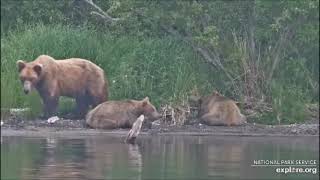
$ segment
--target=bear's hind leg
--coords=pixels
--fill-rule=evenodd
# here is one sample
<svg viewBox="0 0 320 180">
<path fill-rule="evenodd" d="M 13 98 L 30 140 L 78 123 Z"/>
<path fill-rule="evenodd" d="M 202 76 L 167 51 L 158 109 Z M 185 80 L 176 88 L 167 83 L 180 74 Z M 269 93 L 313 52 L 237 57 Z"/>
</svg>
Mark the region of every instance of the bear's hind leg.
<svg viewBox="0 0 320 180">
<path fill-rule="evenodd" d="M 105 102 L 103 97 L 102 99 L 100 96 L 93 96 L 92 99 L 92 103 L 91 101 L 92 108 L 93 108 L 102 103 Z"/>
<path fill-rule="evenodd" d="M 74 112 L 74 117 L 77 118 L 83 118 L 85 115 L 87 113 L 90 101 L 87 97 L 79 97 L 77 98 L 76 99 L 76 106 Z"/>
<path fill-rule="evenodd" d="M 89 88 L 87 94 L 89 100 L 90 98 L 90 103 L 88 104 L 92 105 L 92 109 L 93 108 L 102 103 L 106 101 L 107 101 L 107 92 L 105 88 L 105 87 L 101 89 L 97 93 L 97 89 L 91 88 Z"/>
</svg>

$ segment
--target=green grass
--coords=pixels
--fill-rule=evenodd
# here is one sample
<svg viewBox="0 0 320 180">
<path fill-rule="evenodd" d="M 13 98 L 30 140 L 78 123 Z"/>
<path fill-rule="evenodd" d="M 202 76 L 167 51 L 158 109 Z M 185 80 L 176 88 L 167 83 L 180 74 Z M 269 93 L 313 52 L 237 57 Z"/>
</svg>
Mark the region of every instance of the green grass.
<svg viewBox="0 0 320 180">
<path fill-rule="evenodd" d="M 1 119 L 5 118 L 9 113 L 2 109 L 31 107 L 31 112 L 26 116 L 31 119 L 41 113 L 42 107 L 39 95 L 35 92 L 28 96 L 24 95 L 18 76 L 16 61 L 20 59 L 30 61 L 42 54 L 46 54 L 58 59 L 77 57 L 90 60 L 104 69 L 109 83 L 109 100 L 140 99 L 148 96 L 153 104 L 159 107 L 164 104 L 170 104 L 177 105 L 186 100 L 192 91 L 197 90 L 201 95 L 205 95 L 216 89 L 227 96 L 239 101 L 243 101 L 246 82 L 241 78 L 234 81 L 235 84 L 230 83 L 222 72 L 208 64 L 187 45 L 180 41 L 171 37 L 157 38 L 140 38 L 126 35 L 118 36 L 100 32 L 86 27 L 76 28 L 70 26 L 37 24 L 20 27 L 16 30 L 1 37 Z M 291 64 L 276 73 L 269 88 L 259 87 L 260 91 L 266 96 L 272 108 L 272 112 L 262 112 L 253 119 L 249 118 L 251 122 L 274 124 L 279 123 L 277 118 L 281 118 L 281 123 L 294 123 L 306 120 L 306 114 L 303 107 L 313 99 L 306 80 L 309 76 L 304 66 Z M 240 51 L 242 47 L 230 47 L 230 51 L 225 59 L 228 65 L 226 66 L 233 75 L 243 74 L 241 59 L 247 59 L 247 54 Z M 70 111 L 74 103 L 68 98 L 60 98 L 59 114 Z M 265 84 L 264 80 L 261 84 Z"/>
<path fill-rule="evenodd" d="M 110 99 L 114 100 L 129 99 L 141 99 L 148 95 L 152 101 L 158 108 L 161 104 L 172 103 L 178 103 L 184 99 L 190 91 L 196 88 L 204 92 L 212 89 L 213 80 L 210 68 L 204 63 L 200 57 L 193 53 L 189 47 L 178 41 L 171 38 L 155 39 L 139 39 L 131 36 L 129 37 L 124 36 L 117 38 L 110 35 L 98 32 L 92 29 L 82 28 L 75 29 L 67 26 L 45 26 L 40 24 L 35 26 L 27 26 L 9 34 L 1 39 L 1 108 L 8 108 L 31 107 L 32 112 L 29 117 L 33 117 L 41 112 L 41 100 L 35 91 L 32 95 L 27 96 L 23 94 L 22 87 L 18 78 L 18 74 L 15 62 L 20 59 L 28 61 L 32 61 L 41 54 L 47 54 L 57 59 L 63 59 L 73 57 L 78 57 L 90 60 L 104 69 L 109 82 Z M 59 111 L 65 111 L 70 108 L 70 99 L 66 98 L 61 98 Z M 7 113 L 2 113 L 3 117 Z"/>
</svg>

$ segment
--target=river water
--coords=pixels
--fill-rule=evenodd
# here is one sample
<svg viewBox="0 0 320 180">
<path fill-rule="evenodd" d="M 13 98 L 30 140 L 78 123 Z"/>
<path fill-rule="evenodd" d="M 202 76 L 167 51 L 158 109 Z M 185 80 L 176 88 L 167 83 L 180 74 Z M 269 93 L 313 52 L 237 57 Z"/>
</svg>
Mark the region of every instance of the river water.
<svg viewBox="0 0 320 180">
<path fill-rule="evenodd" d="M 123 144 L 123 137 L 115 136 L 84 136 L 63 138 L 59 137 L 42 138 L 28 137 L 1 137 L 1 179 L 118 179 L 171 179 L 195 179 L 199 180 L 206 179 L 319 179 L 319 137 L 240 137 L 188 136 L 162 136 L 140 137 L 135 145 Z M 302 168 L 308 168 L 309 173 L 277 173 L 275 168 L 289 168 L 289 166 L 275 165 L 270 166 L 271 162 L 277 163 L 281 161 L 292 160 Z M 308 166 L 301 165 L 303 159 L 305 164 L 310 159 Z M 260 166 L 262 162 L 258 160 L 264 160 L 264 166 Z M 316 166 L 312 165 L 316 160 Z"/>
</svg>

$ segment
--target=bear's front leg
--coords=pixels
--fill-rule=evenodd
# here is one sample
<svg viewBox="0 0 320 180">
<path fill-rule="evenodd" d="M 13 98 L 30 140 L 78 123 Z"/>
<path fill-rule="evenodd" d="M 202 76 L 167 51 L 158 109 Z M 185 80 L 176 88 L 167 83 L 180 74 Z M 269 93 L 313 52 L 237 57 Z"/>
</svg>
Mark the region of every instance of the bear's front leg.
<svg viewBox="0 0 320 180">
<path fill-rule="evenodd" d="M 42 101 L 44 101 L 44 118 L 49 118 L 55 115 L 55 112 L 56 114 L 58 104 L 59 98 L 55 97 L 51 97 L 53 98 L 46 98 Z"/>
</svg>

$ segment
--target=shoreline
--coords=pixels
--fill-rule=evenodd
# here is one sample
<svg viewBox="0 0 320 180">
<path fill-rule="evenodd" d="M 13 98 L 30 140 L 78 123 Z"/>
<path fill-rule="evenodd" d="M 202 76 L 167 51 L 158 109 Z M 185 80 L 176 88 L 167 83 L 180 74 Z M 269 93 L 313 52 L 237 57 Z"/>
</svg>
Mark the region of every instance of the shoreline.
<svg viewBox="0 0 320 180">
<path fill-rule="evenodd" d="M 84 129 L 78 130 L 70 130 L 52 131 L 48 131 L 40 130 L 38 131 L 26 130 L 1 129 L 1 137 L 12 136 L 35 137 L 69 137 L 69 136 L 73 137 L 78 136 L 76 137 L 85 136 L 104 136 L 125 137 L 130 130 L 107 131 L 103 131 L 97 130 L 89 131 Z M 312 134 L 300 134 L 296 135 L 292 134 L 272 134 L 250 133 L 224 133 L 202 132 L 165 132 L 155 133 L 141 132 L 138 137 L 153 136 L 176 136 L 174 135 L 181 136 L 221 136 L 219 137 L 226 136 L 251 137 L 319 137 L 319 134 L 314 135 Z"/>
<path fill-rule="evenodd" d="M 139 136 L 155 136 L 162 135 L 175 136 L 173 135 L 182 136 L 228 136 L 251 137 L 297 137 L 301 136 L 310 137 L 319 137 L 319 121 L 313 121 L 312 123 L 308 122 L 302 124 L 280 125 L 268 125 L 248 123 L 242 126 L 233 126 L 229 127 L 225 126 L 209 126 L 197 123 L 190 125 L 177 126 L 155 123 L 149 128 L 142 128 Z M 44 120 L 36 120 L 30 121 L 14 120 L 5 121 L 5 122 L 1 127 L 1 136 L 15 136 L 38 137 L 48 137 L 55 136 L 59 137 L 78 136 L 116 136 L 125 137 L 130 129 L 117 129 L 111 130 L 93 129 L 87 128 L 83 120 L 78 120 L 62 119 L 52 124 L 48 123 Z"/>
</svg>

